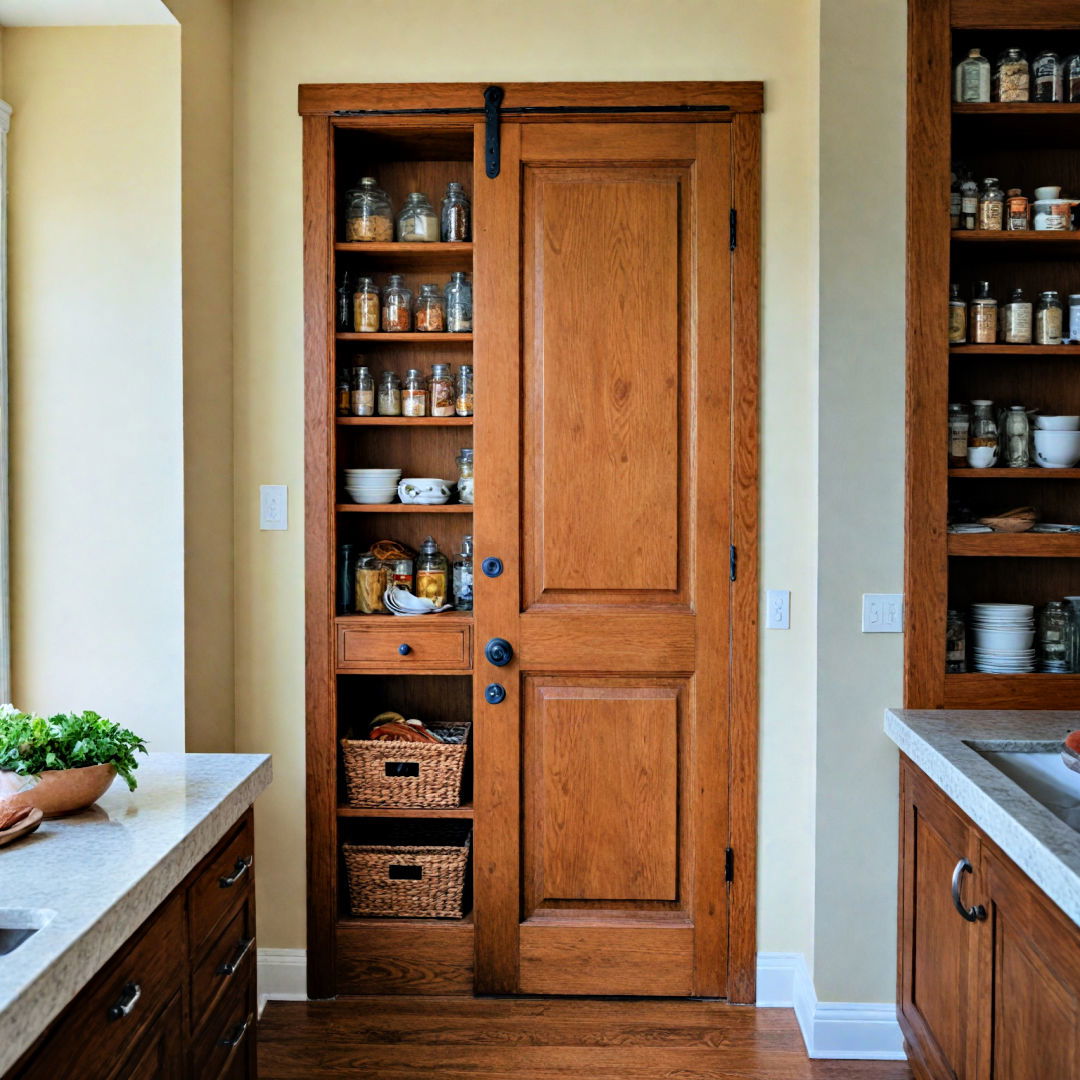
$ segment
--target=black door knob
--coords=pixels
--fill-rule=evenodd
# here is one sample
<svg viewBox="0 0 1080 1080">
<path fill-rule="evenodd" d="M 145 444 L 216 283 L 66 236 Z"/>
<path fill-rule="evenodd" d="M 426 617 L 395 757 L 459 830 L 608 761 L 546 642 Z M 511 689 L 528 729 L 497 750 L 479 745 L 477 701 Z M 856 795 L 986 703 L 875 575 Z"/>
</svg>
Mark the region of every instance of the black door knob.
<svg viewBox="0 0 1080 1080">
<path fill-rule="evenodd" d="M 505 699 L 506 691 L 502 684 L 493 683 L 486 686 L 485 691 L 485 698 L 487 702 L 494 705 L 500 703 Z"/>
<path fill-rule="evenodd" d="M 489 640 L 485 647 L 485 657 L 492 664 L 496 666 L 507 666 L 513 657 L 513 649 L 509 642 L 502 638 L 495 637 Z"/>
<path fill-rule="evenodd" d="M 408 655 L 411 651 L 411 646 L 406 643 L 401 643 L 398 648 L 398 651 L 400 655 L 404 656 Z"/>
</svg>

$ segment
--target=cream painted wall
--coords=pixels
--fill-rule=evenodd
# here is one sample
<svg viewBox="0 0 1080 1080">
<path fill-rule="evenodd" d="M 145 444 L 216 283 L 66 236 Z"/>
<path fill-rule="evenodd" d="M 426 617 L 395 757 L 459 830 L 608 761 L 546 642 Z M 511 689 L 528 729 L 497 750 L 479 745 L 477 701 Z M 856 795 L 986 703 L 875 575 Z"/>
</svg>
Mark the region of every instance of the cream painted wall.
<svg viewBox="0 0 1080 1080">
<path fill-rule="evenodd" d="M 399 0 L 392 12 L 370 0 L 235 0 L 235 278 L 236 688 L 238 749 L 274 752 L 276 782 L 259 804 L 260 943 L 268 948 L 304 946 L 304 688 L 302 484 L 303 473 L 300 124 L 296 114 L 296 85 L 303 82 L 666 79 L 765 79 L 767 86 L 764 149 L 765 185 L 763 363 L 764 484 L 763 585 L 793 590 L 792 630 L 764 635 L 761 788 L 760 949 L 812 953 L 815 663 L 817 190 L 818 0 L 669 0 L 554 0 L 532 7 L 495 0 Z M 268 481 L 290 485 L 291 529 L 286 533 L 257 531 L 257 485 Z M 439 32 L 412 37 L 409 49 L 391 47 L 379 36 L 388 26 L 437 20 Z"/>
<path fill-rule="evenodd" d="M 184 748 L 183 473 L 180 296 L 179 28 L 7 29 L 4 34 L 4 95 L 16 110 L 10 138 L 10 261 L 13 686 L 16 702 L 36 710 L 91 707 L 145 734 L 154 750 Z"/>
</svg>

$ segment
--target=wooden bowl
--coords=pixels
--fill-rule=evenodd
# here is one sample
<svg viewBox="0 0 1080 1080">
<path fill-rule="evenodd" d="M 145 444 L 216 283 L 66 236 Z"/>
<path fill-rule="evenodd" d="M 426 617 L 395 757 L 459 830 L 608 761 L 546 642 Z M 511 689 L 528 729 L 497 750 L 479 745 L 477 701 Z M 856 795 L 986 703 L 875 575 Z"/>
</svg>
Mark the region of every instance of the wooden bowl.
<svg viewBox="0 0 1080 1080">
<path fill-rule="evenodd" d="M 979 523 L 989 526 L 995 531 L 1013 533 L 1020 533 L 1032 530 L 1038 519 L 1038 515 L 1035 507 L 1020 507 L 995 516 L 980 518 Z"/>
<path fill-rule="evenodd" d="M 31 809 L 28 816 L 7 829 L 0 830 L 0 848 L 33 833 L 40 825 L 44 816 L 39 809 Z"/>
<path fill-rule="evenodd" d="M 41 810 L 47 819 L 75 813 L 92 805 L 106 792 L 116 776 L 116 766 L 106 764 L 66 770 L 43 771 L 38 782 L 10 771 L 0 770 L 0 803 L 19 806 L 31 806 Z"/>
</svg>

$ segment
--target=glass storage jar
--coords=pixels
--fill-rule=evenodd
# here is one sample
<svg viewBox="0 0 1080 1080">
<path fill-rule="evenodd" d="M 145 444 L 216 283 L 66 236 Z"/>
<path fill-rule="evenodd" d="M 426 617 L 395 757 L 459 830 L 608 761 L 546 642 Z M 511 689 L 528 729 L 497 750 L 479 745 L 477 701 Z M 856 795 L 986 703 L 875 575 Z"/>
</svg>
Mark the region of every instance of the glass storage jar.
<svg viewBox="0 0 1080 1080">
<path fill-rule="evenodd" d="M 1064 598 L 1068 615 L 1068 643 L 1069 673 L 1080 673 L 1080 596 L 1067 596 Z"/>
<path fill-rule="evenodd" d="M 363 277 L 359 279 L 353 299 L 353 325 L 356 332 L 378 332 L 380 325 L 380 299 L 379 290 L 370 277 Z"/>
<path fill-rule="evenodd" d="M 1040 672 L 1063 673 L 1069 672 L 1069 614 L 1064 604 L 1059 601 L 1049 601 L 1040 612 L 1037 621 L 1037 641 L 1039 668 Z"/>
<path fill-rule="evenodd" d="M 473 328 L 472 286 L 465 272 L 453 272 L 445 291 L 447 320 L 447 328 L 449 332 L 458 333 L 471 332 Z"/>
<path fill-rule="evenodd" d="M 968 441 L 970 422 L 970 414 L 966 406 L 961 403 L 949 403 L 948 410 L 949 445 L 948 455 L 949 467 L 954 468 L 966 466 Z"/>
<path fill-rule="evenodd" d="M 350 384 L 350 415 L 357 416 L 373 416 L 375 411 L 374 392 L 374 382 L 369 369 L 365 366 L 353 368 Z"/>
<path fill-rule="evenodd" d="M 453 602 L 455 609 L 465 611 L 473 610 L 473 561 L 472 538 L 471 534 L 462 537 L 461 550 L 454 561 L 452 572 L 453 594 Z"/>
<path fill-rule="evenodd" d="M 1025 299 L 1022 288 L 1014 288 L 1009 299 L 1003 306 L 1001 312 L 1002 338 L 1006 344 L 1031 344 L 1033 315 L 1032 304 Z"/>
<path fill-rule="evenodd" d="M 1029 65 L 1024 52 L 1017 48 L 1011 48 L 999 55 L 993 78 L 994 100 L 1007 103 L 1014 102 L 1027 102 L 1030 97 Z"/>
<path fill-rule="evenodd" d="M 429 382 L 429 395 L 430 415 L 438 417 L 449 417 L 455 415 L 453 381 L 449 364 L 434 364 Z"/>
<path fill-rule="evenodd" d="M 1080 53 L 1069 56 L 1064 62 L 1064 68 L 1063 79 L 1065 100 L 1069 102 L 1080 102 Z"/>
<path fill-rule="evenodd" d="M 337 290 L 336 315 L 336 328 L 338 332 L 350 332 L 353 328 L 353 291 L 349 273 L 346 269 Z"/>
<path fill-rule="evenodd" d="M 426 381 L 420 369 L 408 369 L 403 385 L 402 392 L 402 415 L 408 417 L 422 417 L 428 415 L 428 393 Z"/>
<path fill-rule="evenodd" d="M 402 412 L 402 404 L 401 381 L 393 371 L 385 370 L 381 375 L 377 400 L 378 414 L 382 416 L 400 416 Z"/>
<path fill-rule="evenodd" d="M 448 591 L 449 563 L 445 556 L 439 551 L 436 542 L 430 535 L 422 543 L 415 565 L 415 594 L 430 599 L 437 608 L 446 605 Z"/>
<path fill-rule="evenodd" d="M 965 673 L 966 669 L 966 628 L 964 620 L 958 611 L 949 608 L 947 615 L 946 638 L 946 673 L 951 674 Z"/>
<path fill-rule="evenodd" d="M 463 364 L 459 368 L 456 378 L 455 395 L 455 414 L 460 417 L 472 416 L 474 411 L 474 378 L 472 366 Z"/>
<path fill-rule="evenodd" d="M 426 195 L 420 192 L 412 192 L 408 196 L 397 217 L 397 240 L 404 242 L 434 242 L 439 240 L 439 224 L 437 215 Z"/>
<path fill-rule="evenodd" d="M 1013 468 L 1027 468 L 1031 466 L 1030 447 L 1030 426 L 1027 413 L 1023 405 L 1015 405 L 1010 407 L 1004 421 L 1004 436 L 1005 466 Z"/>
<path fill-rule="evenodd" d="M 1080 344 L 1080 294 L 1070 294 L 1068 297 L 1068 344 Z"/>
<path fill-rule="evenodd" d="M 994 417 L 993 402 L 986 399 L 972 400 L 973 414 L 968 436 L 967 465 L 973 468 L 988 468 L 995 465 L 998 457 L 999 441 L 998 427 Z"/>
<path fill-rule="evenodd" d="M 386 610 L 383 598 L 388 582 L 388 572 L 385 564 L 369 552 L 358 557 L 356 572 L 356 611 L 361 614 L 369 614 L 384 613 Z"/>
<path fill-rule="evenodd" d="M 383 294 L 382 315 L 382 328 L 384 332 L 409 332 L 412 327 L 412 292 L 405 286 L 403 276 L 391 275 Z"/>
<path fill-rule="evenodd" d="M 982 55 L 980 49 L 972 47 L 966 57 L 956 65 L 954 79 L 954 101 L 961 103 L 986 103 L 990 101 L 991 84 L 992 78 L 990 60 Z"/>
<path fill-rule="evenodd" d="M 444 332 L 446 328 L 446 312 L 445 301 L 436 284 L 425 284 L 420 286 L 420 291 L 414 303 L 414 324 L 417 332 Z"/>
<path fill-rule="evenodd" d="M 457 456 L 458 475 L 457 488 L 459 502 L 465 504 L 474 504 L 474 452 L 472 448 L 462 448 Z"/>
<path fill-rule="evenodd" d="M 978 229 L 985 231 L 1002 231 L 1004 226 L 1004 206 L 1005 194 L 1001 187 L 997 178 L 988 177 L 983 180 L 983 189 L 979 197 L 978 220 Z"/>
<path fill-rule="evenodd" d="M 1060 57 L 1055 53 L 1048 51 L 1037 55 L 1031 64 L 1032 101 L 1051 103 L 1064 102 L 1064 68 Z"/>
<path fill-rule="evenodd" d="M 441 239 L 445 242 L 466 242 L 471 240 L 471 206 L 462 184 L 458 182 L 449 182 L 441 208 Z"/>
<path fill-rule="evenodd" d="M 965 344 L 967 335 L 967 305 L 959 294 L 959 287 L 954 282 L 950 287 L 949 312 L 949 344 Z"/>
<path fill-rule="evenodd" d="M 998 303 L 990 294 L 989 282 L 977 282 L 975 293 L 969 308 L 968 333 L 969 340 L 976 344 L 995 344 L 997 339 Z"/>
<path fill-rule="evenodd" d="M 1008 231 L 1025 231 L 1030 229 L 1030 201 L 1019 188 L 1012 188 L 1007 191 L 1006 210 L 1006 219 L 1005 226 Z"/>
<path fill-rule="evenodd" d="M 389 196 L 375 182 L 374 178 L 364 176 L 357 187 L 347 191 L 345 237 L 348 242 L 384 242 L 394 240 L 394 218 Z"/>
<path fill-rule="evenodd" d="M 1040 345 L 1062 345 L 1063 325 L 1063 307 L 1058 292 L 1052 289 L 1041 293 L 1035 313 L 1034 326 L 1034 342 Z"/>
<path fill-rule="evenodd" d="M 336 383 L 336 411 L 339 416 L 350 416 L 351 408 L 350 386 L 351 382 L 351 369 L 344 368 L 339 371 Z"/>
</svg>

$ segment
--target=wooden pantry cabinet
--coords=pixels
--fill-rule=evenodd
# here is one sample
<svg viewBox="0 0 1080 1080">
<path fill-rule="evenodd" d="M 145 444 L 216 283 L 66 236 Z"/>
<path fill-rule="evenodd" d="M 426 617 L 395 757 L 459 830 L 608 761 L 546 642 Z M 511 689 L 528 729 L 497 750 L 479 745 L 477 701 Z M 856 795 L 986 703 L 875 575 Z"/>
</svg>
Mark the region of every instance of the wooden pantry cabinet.
<svg viewBox="0 0 1080 1080">
<path fill-rule="evenodd" d="M 761 85 L 754 83 L 304 85 L 299 92 L 303 119 L 305 299 L 309 992 L 312 997 L 377 993 L 629 994 L 753 999 L 756 769 L 758 205 Z M 345 783 L 341 739 L 364 737 L 370 719 L 387 708 L 420 719 L 473 725 L 459 807 L 352 805 Z M 471 822 L 470 857 L 460 918 L 353 917 L 344 847 L 449 820 Z M 474 610 L 408 618 L 337 612 L 338 546 L 394 538 L 416 549 L 427 534 L 449 555 L 465 533 L 475 538 Z M 346 269 L 354 277 L 402 273 L 410 288 L 464 271 L 473 281 L 473 333 L 357 333 L 335 329 L 335 292 Z M 470 363 L 475 371 L 474 417 L 338 417 L 334 403 L 337 373 L 360 362 L 378 373 Z M 373 176 L 397 209 L 411 191 L 424 191 L 436 206 L 449 181 L 463 182 L 472 200 L 473 238 L 468 242 L 345 242 L 344 194 L 361 176 Z M 401 468 L 407 476 L 453 478 L 455 453 L 465 446 L 475 449 L 475 504 L 357 505 L 343 491 L 344 467 Z M 422 881 L 424 870 L 403 858 L 386 880 Z"/>
</svg>

